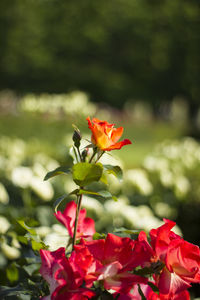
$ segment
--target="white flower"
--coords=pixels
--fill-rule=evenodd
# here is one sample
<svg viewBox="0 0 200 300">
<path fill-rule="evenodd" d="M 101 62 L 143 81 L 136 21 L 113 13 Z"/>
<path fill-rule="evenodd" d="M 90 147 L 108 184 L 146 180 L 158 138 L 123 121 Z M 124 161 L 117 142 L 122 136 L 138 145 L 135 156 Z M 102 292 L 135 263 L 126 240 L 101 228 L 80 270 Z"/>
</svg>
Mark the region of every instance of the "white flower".
<svg viewBox="0 0 200 300">
<path fill-rule="evenodd" d="M 20 188 L 25 188 L 29 186 L 30 182 L 31 181 L 33 177 L 33 173 L 31 169 L 27 167 L 19 166 L 14 169 L 11 174 L 11 179 L 13 183 L 17 186 L 22 187 Z"/>
<path fill-rule="evenodd" d="M 95 213 L 99 216 L 103 214 L 104 209 L 102 204 L 97 200 L 93 198 L 89 197 L 88 197 L 84 195 L 82 201 L 82 203 L 83 207 L 84 207 L 89 210 L 95 211 Z"/>
<path fill-rule="evenodd" d="M 170 207 L 169 204 L 162 202 L 157 202 L 154 207 L 156 213 L 159 217 L 164 218 L 169 218 L 175 215 L 176 215 L 176 211 L 175 209 Z"/>
<path fill-rule="evenodd" d="M 41 226 L 36 228 L 35 229 L 36 233 L 42 238 L 46 236 L 46 235 L 51 233 L 51 231 L 52 231 L 50 227 L 46 226 Z"/>
<path fill-rule="evenodd" d="M 42 181 L 39 177 L 33 176 L 31 179 L 30 183 L 30 187 L 33 189 L 35 193 L 45 201 L 49 201 L 53 198 L 54 192 L 51 183 L 47 181 Z"/>
<path fill-rule="evenodd" d="M 44 242 L 49 248 L 50 251 L 54 251 L 61 247 L 66 247 L 67 243 L 68 244 L 70 237 L 68 234 L 68 233 L 67 229 L 63 226 L 59 224 L 54 224 L 52 227 L 52 232 L 45 237 Z"/>
<path fill-rule="evenodd" d="M 42 166 L 43 165 L 37 162 L 35 162 L 32 167 L 33 172 L 36 176 L 40 178 L 41 180 L 42 181 L 45 176 L 47 172 L 46 169 Z"/>
<path fill-rule="evenodd" d="M 173 183 L 174 177 L 172 172 L 168 170 L 164 170 L 160 172 L 160 177 L 161 183 L 164 185 L 162 186 L 169 187 L 173 186 Z"/>
<path fill-rule="evenodd" d="M 20 252 L 17 248 L 9 246 L 9 245 L 4 242 L 1 245 L 1 249 L 4 255 L 9 259 L 14 260 L 20 257 Z"/>
<path fill-rule="evenodd" d="M 0 216 L 0 232 L 1 234 L 5 234 L 10 227 L 10 223 L 9 222 L 4 216 Z"/>
<path fill-rule="evenodd" d="M 126 182 L 136 187 L 142 195 L 146 195 L 146 196 L 151 194 L 153 190 L 153 187 L 147 176 L 147 174 L 144 170 L 140 169 L 127 170 L 124 176 L 125 182 L 125 188 L 126 186 Z"/>
<path fill-rule="evenodd" d="M 180 176 L 176 178 L 174 183 L 175 187 L 175 192 L 177 197 L 180 198 L 184 197 L 189 192 L 190 188 L 190 184 L 189 180 L 185 177 L 184 176 Z"/>
<path fill-rule="evenodd" d="M 174 160 L 178 159 L 180 156 L 180 149 L 178 145 L 176 144 L 170 144 L 172 145 L 165 146 L 163 149 L 163 154 L 168 158 Z"/>
<path fill-rule="evenodd" d="M 9 196 L 3 184 L 0 182 L 0 202 L 4 204 L 8 204 L 9 200 Z"/>
<path fill-rule="evenodd" d="M 114 223 L 116 223 L 115 219 L 118 219 L 120 217 L 125 220 L 129 222 L 131 224 L 132 228 L 143 229 L 148 231 L 153 228 L 160 226 L 162 223 L 158 218 L 154 217 L 153 213 L 150 208 L 144 205 L 139 206 L 137 207 L 129 205 L 127 205 L 124 201 L 120 201 L 120 200 L 116 202 L 112 200 L 110 200 L 105 203 L 105 207 L 108 212 L 112 215 L 114 219 Z M 120 219 L 120 223 L 122 223 L 122 220 Z"/>
<path fill-rule="evenodd" d="M 146 169 L 150 171 L 155 171 L 156 169 L 157 162 L 157 158 L 153 156 L 147 156 L 144 160 L 143 164 Z"/>
</svg>

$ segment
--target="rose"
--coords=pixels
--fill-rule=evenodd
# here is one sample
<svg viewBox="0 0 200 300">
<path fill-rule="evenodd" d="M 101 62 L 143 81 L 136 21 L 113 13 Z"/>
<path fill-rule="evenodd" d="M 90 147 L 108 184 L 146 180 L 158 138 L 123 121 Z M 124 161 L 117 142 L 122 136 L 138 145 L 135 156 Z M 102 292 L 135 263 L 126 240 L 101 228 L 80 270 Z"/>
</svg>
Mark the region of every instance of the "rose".
<svg viewBox="0 0 200 300">
<path fill-rule="evenodd" d="M 115 128 L 114 127 L 115 124 L 110 124 L 106 121 L 102 121 L 96 118 L 92 118 L 92 122 L 89 117 L 87 119 L 89 128 L 92 132 L 92 136 L 91 139 L 93 144 L 97 146 L 100 150 L 105 151 L 109 151 L 117 149 L 121 149 L 123 145 L 131 144 L 131 141 L 128 139 L 124 139 L 123 141 L 119 142 L 118 141 L 122 135 L 123 131 L 123 127 Z"/>
<path fill-rule="evenodd" d="M 143 283 L 147 283 L 147 279 L 143 277 L 133 274 L 131 272 L 133 268 L 132 263 L 132 259 L 134 255 L 134 241 L 129 238 L 121 237 L 109 233 L 105 239 L 90 241 L 85 241 L 82 239 L 80 244 L 74 246 L 74 250 L 69 260 L 74 271 L 76 273 L 82 274 L 85 283 L 87 287 L 91 286 L 94 281 L 101 281 L 105 289 L 109 290 L 111 289 L 121 293 L 121 292 L 126 293 L 130 291 L 134 284 Z"/>
<path fill-rule="evenodd" d="M 171 229 L 175 226 L 174 222 L 165 219 L 165 224 L 156 229 L 152 229 L 150 232 L 151 240 L 151 244 L 153 248 L 154 252 L 154 261 L 158 260 L 162 261 L 165 265 L 160 275 L 156 277 L 158 287 L 161 294 L 167 295 L 171 297 L 178 293 L 187 289 L 190 287 L 190 283 L 195 283 L 200 282 L 200 251 L 199 247 L 188 242 L 183 239 L 178 235 L 175 234 Z"/>
<path fill-rule="evenodd" d="M 63 213 L 59 210 L 55 215 L 58 221 L 62 223 L 67 229 L 70 236 L 73 237 L 74 231 L 74 227 L 76 215 L 76 210 L 77 206 L 75 202 L 73 201 L 69 201 L 71 202 L 67 203 L 66 207 Z M 77 238 L 83 237 L 86 238 L 91 238 L 95 232 L 95 227 L 94 220 L 88 217 L 86 217 L 86 209 L 81 209 L 79 215 L 77 231 Z"/>
<path fill-rule="evenodd" d="M 148 284 L 140 284 L 140 288 L 142 291 L 144 295 L 146 300 L 190 300 L 190 296 L 188 291 L 186 290 L 183 291 L 177 294 L 169 296 L 168 295 L 158 294 L 154 292 Z M 134 286 L 130 293 L 126 294 L 122 294 L 118 295 L 116 292 L 116 296 L 118 296 L 117 300 L 140 300 L 142 299 L 140 294 L 138 290 L 138 286 L 136 285 L 134 285 Z M 152 282 L 150 282 L 154 284 L 156 283 Z"/>
<path fill-rule="evenodd" d="M 83 282 L 83 278 L 79 273 L 74 271 L 68 259 L 65 255 L 65 248 L 60 248 L 55 251 L 51 252 L 47 250 L 40 250 L 40 254 L 42 263 L 40 270 L 40 272 L 43 277 L 49 284 L 50 295 L 41 299 L 46 300 L 84 300 L 91 299 L 95 294 L 94 292 L 86 288 L 82 287 Z"/>
<path fill-rule="evenodd" d="M 158 285 L 160 293 L 167 294 L 176 294 L 182 291 L 187 289 L 191 286 L 190 283 L 196 283 L 200 282 L 200 251 L 199 247 L 188 242 L 182 239 L 175 239 L 170 242 L 167 252 L 165 260 L 166 266 L 163 270 L 160 276 Z"/>
</svg>

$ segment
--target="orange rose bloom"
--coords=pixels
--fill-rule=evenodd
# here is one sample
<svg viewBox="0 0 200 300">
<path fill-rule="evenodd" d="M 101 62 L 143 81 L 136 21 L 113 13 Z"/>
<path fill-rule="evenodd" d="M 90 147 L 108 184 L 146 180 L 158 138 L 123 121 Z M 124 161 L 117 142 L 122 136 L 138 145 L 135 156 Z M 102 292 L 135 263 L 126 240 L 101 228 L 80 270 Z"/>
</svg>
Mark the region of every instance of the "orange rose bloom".
<svg viewBox="0 0 200 300">
<path fill-rule="evenodd" d="M 123 127 L 115 128 L 113 128 L 115 124 L 110 124 L 106 121 L 102 121 L 96 118 L 93 118 L 91 122 L 90 117 L 87 118 L 89 128 L 92 132 L 91 142 L 103 151 L 109 151 L 117 149 L 121 149 L 122 146 L 129 144 L 132 142 L 128 139 L 124 139 L 123 141 L 119 142 L 118 141 L 122 135 L 123 131 Z"/>
</svg>

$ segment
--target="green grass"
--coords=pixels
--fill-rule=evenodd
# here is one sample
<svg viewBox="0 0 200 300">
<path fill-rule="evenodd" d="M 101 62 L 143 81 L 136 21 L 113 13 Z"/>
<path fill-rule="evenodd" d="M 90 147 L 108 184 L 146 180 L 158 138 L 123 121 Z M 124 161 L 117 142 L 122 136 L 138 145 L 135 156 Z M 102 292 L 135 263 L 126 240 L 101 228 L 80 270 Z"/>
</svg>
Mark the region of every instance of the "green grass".
<svg viewBox="0 0 200 300">
<path fill-rule="evenodd" d="M 89 130 L 87 127 L 87 122 L 83 119 L 77 119 L 67 118 L 58 119 L 30 114 L 22 114 L 18 116 L 4 115 L 0 116 L 0 130 L 1 136 L 4 135 L 9 136 L 13 138 L 17 137 L 36 144 L 39 145 L 35 148 L 54 156 L 56 156 L 60 151 L 61 142 L 63 145 L 63 138 L 68 134 L 72 134 L 73 130 L 71 124 L 74 123 L 85 133 L 90 134 Z M 140 165 L 146 155 L 152 151 L 156 143 L 160 142 L 166 139 L 180 138 L 183 134 L 183 129 L 166 122 L 153 122 L 145 124 L 137 124 L 130 122 L 123 123 L 119 120 L 115 120 L 116 126 L 124 126 L 124 131 L 123 138 L 128 138 L 132 141 L 132 145 L 126 146 L 119 151 L 115 150 L 112 154 L 116 154 L 124 161 L 125 167 L 131 168 Z"/>
<path fill-rule="evenodd" d="M 130 168 L 140 166 L 145 156 L 151 152 L 154 148 L 156 144 L 161 142 L 167 139 L 172 139 L 179 138 L 184 135 L 184 129 L 177 126 L 171 124 L 167 122 L 158 121 L 144 124 L 136 124 L 129 122 L 123 124 L 124 128 L 124 138 L 128 138 L 132 141 L 132 145 L 129 145 L 123 148 L 117 153 L 122 160 L 124 161 L 125 167 Z"/>
</svg>

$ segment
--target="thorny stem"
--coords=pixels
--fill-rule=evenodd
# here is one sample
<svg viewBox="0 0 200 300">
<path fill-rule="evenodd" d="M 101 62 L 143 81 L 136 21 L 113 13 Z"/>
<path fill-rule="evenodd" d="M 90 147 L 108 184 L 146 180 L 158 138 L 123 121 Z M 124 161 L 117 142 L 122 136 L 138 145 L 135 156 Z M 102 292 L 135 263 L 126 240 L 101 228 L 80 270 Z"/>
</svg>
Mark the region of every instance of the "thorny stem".
<svg viewBox="0 0 200 300">
<path fill-rule="evenodd" d="M 74 231 L 72 243 L 72 247 L 74 248 L 74 246 L 76 243 L 77 228 L 78 226 L 78 220 L 81 206 L 82 198 L 83 195 L 82 194 L 77 196 L 77 200 L 76 215 L 74 229 Z M 83 187 L 80 188 L 83 189 Z"/>
</svg>

